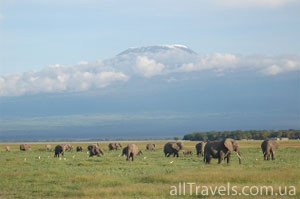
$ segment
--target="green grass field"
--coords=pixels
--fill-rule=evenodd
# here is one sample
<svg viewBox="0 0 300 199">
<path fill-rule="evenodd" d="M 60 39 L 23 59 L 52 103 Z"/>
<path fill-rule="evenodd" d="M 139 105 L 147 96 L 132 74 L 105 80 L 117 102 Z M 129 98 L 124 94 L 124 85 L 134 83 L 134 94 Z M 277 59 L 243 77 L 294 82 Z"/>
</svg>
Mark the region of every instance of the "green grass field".
<svg viewBox="0 0 300 199">
<path fill-rule="evenodd" d="M 261 141 L 240 141 L 241 150 L 243 157 L 243 163 L 239 166 L 237 156 L 233 154 L 229 165 L 223 162 L 220 166 L 215 159 L 210 165 L 205 165 L 202 158 L 196 156 L 194 147 L 197 142 L 184 141 L 184 147 L 193 151 L 193 156 L 184 157 L 181 152 L 179 158 L 165 157 L 162 149 L 166 141 L 121 142 L 125 147 L 126 143 L 136 143 L 142 150 L 144 154 L 137 157 L 134 162 L 127 162 L 124 157 L 119 157 L 120 151 L 108 151 L 108 142 L 99 142 L 104 150 L 104 156 L 89 158 L 86 149 L 88 143 L 70 143 L 75 147 L 79 145 L 84 147 L 84 152 L 66 152 L 64 157 L 60 160 L 53 157 L 54 153 L 45 151 L 45 143 L 30 143 L 32 150 L 24 152 L 19 150 L 19 143 L 0 143 L 0 198 L 116 198 L 203 198 L 203 195 L 194 195 L 190 196 L 188 191 L 186 196 L 170 196 L 171 186 L 178 186 L 178 182 L 194 182 L 198 185 L 213 186 L 226 186 L 228 182 L 233 186 L 238 186 L 238 191 L 244 186 L 274 186 L 274 191 L 278 191 L 278 186 L 295 186 L 297 191 L 295 196 L 232 196 L 210 195 L 209 198 L 256 198 L 260 199 L 267 198 L 300 198 L 300 141 L 282 141 L 276 152 L 276 161 L 264 161 L 260 147 Z M 144 151 L 146 143 L 157 143 L 158 149 L 154 152 Z M 11 148 L 11 152 L 5 152 L 4 148 L 8 144 Z M 53 149 L 57 143 L 50 143 Z"/>
</svg>

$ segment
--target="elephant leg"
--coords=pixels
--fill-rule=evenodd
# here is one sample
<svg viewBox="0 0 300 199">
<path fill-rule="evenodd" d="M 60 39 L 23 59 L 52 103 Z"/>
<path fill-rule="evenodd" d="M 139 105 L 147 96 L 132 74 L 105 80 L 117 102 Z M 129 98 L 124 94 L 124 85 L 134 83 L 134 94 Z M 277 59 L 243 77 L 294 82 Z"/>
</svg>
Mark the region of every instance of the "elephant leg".
<svg viewBox="0 0 300 199">
<path fill-rule="evenodd" d="M 224 152 L 222 151 L 220 151 L 219 154 L 218 160 L 218 164 L 220 164 L 224 158 L 225 156 Z"/>
<path fill-rule="evenodd" d="M 211 160 L 211 156 L 208 156 L 206 162 L 208 164 L 210 164 Z"/>
<path fill-rule="evenodd" d="M 204 158 L 204 162 L 207 164 L 211 163 L 210 162 L 210 156 L 207 154 L 205 154 Z"/>
<path fill-rule="evenodd" d="M 222 158 L 220 156 L 218 159 L 218 163 L 219 165 L 222 161 Z"/>
<path fill-rule="evenodd" d="M 275 160 L 274 155 L 275 152 L 273 151 L 271 151 L 272 160 Z"/>
<path fill-rule="evenodd" d="M 134 161 L 135 156 L 132 154 L 132 161 Z"/>
<path fill-rule="evenodd" d="M 128 160 L 129 162 L 130 154 L 127 154 L 126 158 L 127 162 Z"/>
<path fill-rule="evenodd" d="M 230 162 L 230 153 L 229 153 L 226 158 L 227 160 L 227 164 L 231 163 Z"/>
<path fill-rule="evenodd" d="M 270 153 L 268 151 L 267 156 L 267 160 L 270 160 Z"/>
</svg>

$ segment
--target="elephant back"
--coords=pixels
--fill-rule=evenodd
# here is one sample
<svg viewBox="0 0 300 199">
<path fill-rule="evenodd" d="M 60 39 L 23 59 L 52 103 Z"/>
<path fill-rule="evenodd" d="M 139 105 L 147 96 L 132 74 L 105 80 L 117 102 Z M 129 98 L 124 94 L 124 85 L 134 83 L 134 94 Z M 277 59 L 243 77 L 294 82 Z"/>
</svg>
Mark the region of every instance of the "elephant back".
<svg viewBox="0 0 300 199">
<path fill-rule="evenodd" d="M 279 144 L 276 140 L 264 140 L 261 145 L 261 147 L 262 151 L 266 151 L 270 149 L 274 149 L 278 148 Z"/>
<path fill-rule="evenodd" d="M 128 152 L 135 154 L 135 155 L 138 154 L 139 150 L 137 145 L 133 144 L 128 144 L 127 148 L 128 146 Z"/>
</svg>

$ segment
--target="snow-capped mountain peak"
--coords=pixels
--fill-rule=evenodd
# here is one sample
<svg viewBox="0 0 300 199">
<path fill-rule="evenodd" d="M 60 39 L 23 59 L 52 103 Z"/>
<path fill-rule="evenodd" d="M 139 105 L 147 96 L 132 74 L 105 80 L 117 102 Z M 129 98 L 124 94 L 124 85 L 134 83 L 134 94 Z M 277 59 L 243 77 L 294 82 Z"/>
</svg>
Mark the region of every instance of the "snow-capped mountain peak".
<svg viewBox="0 0 300 199">
<path fill-rule="evenodd" d="M 159 53 L 169 51 L 179 51 L 190 54 L 194 54 L 196 53 L 187 47 L 187 46 L 179 44 L 170 44 L 168 45 L 160 45 L 141 47 L 132 47 L 118 54 L 118 56 L 127 55 L 131 54 L 132 55 L 146 54 Z"/>
</svg>

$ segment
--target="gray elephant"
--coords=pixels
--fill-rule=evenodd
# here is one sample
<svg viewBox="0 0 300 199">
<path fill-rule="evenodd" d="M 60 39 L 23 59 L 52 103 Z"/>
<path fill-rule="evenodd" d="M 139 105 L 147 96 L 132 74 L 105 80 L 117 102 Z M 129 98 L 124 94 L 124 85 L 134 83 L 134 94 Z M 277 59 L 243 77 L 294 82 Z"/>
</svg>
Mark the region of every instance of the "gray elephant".
<svg viewBox="0 0 300 199">
<path fill-rule="evenodd" d="M 77 146 L 76 149 L 77 153 L 78 152 L 84 151 L 83 150 L 82 146 Z"/>
<path fill-rule="evenodd" d="M 272 160 L 275 160 L 274 156 L 275 150 L 275 149 L 279 147 L 279 145 L 277 141 L 273 140 L 264 140 L 261 145 L 261 148 L 264 156 L 264 160 L 270 160 L 270 155 L 272 156 Z"/>
<path fill-rule="evenodd" d="M 164 153 L 166 157 L 168 157 L 173 154 L 174 156 L 179 157 L 178 151 L 179 153 L 179 151 L 184 149 L 183 144 L 180 142 L 169 142 L 165 144 L 164 149 Z"/>
<path fill-rule="evenodd" d="M 191 150 L 184 150 L 183 153 L 184 156 L 188 156 L 193 154 Z"/>
<path fill-rule="evenodd" d="M 29 144 L 21 144 L 20 147 L 21 152 L 22 151 L 26 151 L 32 148 L 31 147 Z"/>
<path fill-rule="evenodd" d="M 153 151 L 155 151 L 156 145 L 154 144 L 150 144 L 150 143 L 146 145 L 146 150 Z"/>
<path fill-rule="evenodd" d="M 96 156 L 100 157 L 100 153 L 102 155 L 104 155 L 104 153 L 102 149 L 99 144 L 93 144 L 88 146 L 88 151 L 89 149 L 90 154 L 89 156 L 91 157 Z"/>
<path fill-rule="evenodd" d="M 133 160 L 134 162 L 135 156 L 137 156 L 143 154 L 141 150 L 138 149 L 137 145 L 133 144 L 129 144 L 124 148 L 123 148 L 122 152 L 122 156 L 125 155 L 126 155 L 126 160 L 129 161 L 131 157 L 132 162 Z"/>
<path fill-rule="evenodd" d="M 239 159 L 239 163 L 241 164 L 241 157 L 239 145 L 237 141 L 233 139 L 229 138 L 228 138 L 221 141 L 208 141 L 205 146 L 204 151 L 204 163 L 205 161 L 208 165 L 210 162 L 212 157 L 213 158 L 217 158 L 218 160 L 218 164 L 219 164 L 223 161 L 221 160 L 227 159 L 227 163 L 231 162 L 230 161 L 230 156 L 231 152 L 236 152 Z"/>
<path fill-rule="evenodd" d="M 51 151 L 52 146 L 50 144 L 46 144 L 48 145 L 45 145 L 46 151 Z"/>
<path fill-rule="evenodd" d="M 196 147 L 197 156 L 202 156 L 203 158 L 204 154 L 204 150 L 206 143 L 207 142 L 198 142 L 200 143 L 196 144 L 195 149 Z"/>
<path fill-rule="evenodd" d="M 54 157 L 59 157 L 61 153 L 62 156 L 64 156 L 65 149 L 65 147 L 66 149 L 65 144 L 60 144 L 62 145 L 57 145 L 54 150 L 55 154 L 54 153 Z"/>
</svg>

